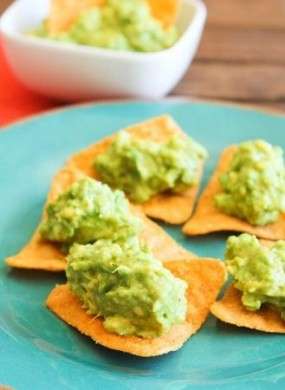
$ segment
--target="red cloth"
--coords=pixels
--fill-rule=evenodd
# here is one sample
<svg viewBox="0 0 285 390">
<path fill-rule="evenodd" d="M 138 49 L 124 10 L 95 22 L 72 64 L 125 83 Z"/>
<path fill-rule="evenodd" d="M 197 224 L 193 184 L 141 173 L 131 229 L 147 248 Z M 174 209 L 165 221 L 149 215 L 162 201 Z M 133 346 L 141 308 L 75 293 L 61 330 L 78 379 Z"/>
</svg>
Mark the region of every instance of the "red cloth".
<svg viewBox="0 0 285 390">
<path fill-rule="evenodd" d="M 17 80 L 11 71 L 9 66 L 6 61 L 2 44 L 0 39 L 0 127 L 12 123 L 12 122 L 30 115 L 45 111 L 59 105 L 60 104 L 30 91 Z"/>
</svg>

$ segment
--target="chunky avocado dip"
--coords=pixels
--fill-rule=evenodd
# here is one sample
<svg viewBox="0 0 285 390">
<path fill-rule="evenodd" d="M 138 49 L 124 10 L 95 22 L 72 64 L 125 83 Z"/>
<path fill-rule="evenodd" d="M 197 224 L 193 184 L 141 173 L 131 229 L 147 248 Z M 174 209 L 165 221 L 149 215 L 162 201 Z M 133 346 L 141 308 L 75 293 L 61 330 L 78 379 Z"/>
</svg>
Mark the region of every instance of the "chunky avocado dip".
<svg viewBox="0 0 285 390">
<path fill-rule="evenodd" d="M 228 239 L 225 256 L 227 269 L 233 276 L 235 280 L 235 287 L 242 292 L 242 304 L 249 310 L 255 311 L 260 309 L 263 304 L 270 304 L 281 313 L 281 317 L 285 320 L 285 241 L 278 241 L 270 248 L 262 246 L 255 236 L 247 234 L 243 234 L 238 237 L 233 236 Z"/>
<path fill-rule="evenodd" d="M 283 156 L 283 150 L 279 147 L 273 146 L 263 140 L 247 141 L 240 144 L 234 155 L 229 168 L 227 172 L 220 176 L 220 182 L 223 192 L 215 196 L 215 205 L 224 213 L 244 219 L 253 225 L 265 225 L 276 221 L 281 213 L 285 212 L 285 170 Z"/>
<path fill-rule="evenodd" d="M 52 39 L 65 42 L 72 42 L 78 44 L 118 50 L 122 50 L 146 52 L 153 52 L 162 50 L 173 45 L 178 37 L 177 30 L 173 27 L 164 29 L 161 23 L 152 16 L 148 3 L 144 0 L 107 0 L 105 5 L 83 12 L 69 29 L 69 30 L 63 33 L 51 34 L 49 33 L 45 22 L 31 34 L 35 36 Z"/>
<path fill-rule="evenodd" d="M 142 203 L 146 201 L 156 194 L 167 191 L 177 192 L 183 192 L 186 188 L 197 185 L 199 165 L 207 156 L 207 151 L 199 144 L 194 141 L 189 137 L 185 138 L 178 136 L 174 136 L 165 143 L 158 143 L 134 138 L 127 131 L 120 131 L 106 152 L 98 156 L 94 162 L 94 166 L 101 180 L 114 188 L 122 189 L 131 200 L 137 203 Z"/>
<path fill-rule="evenodd" d="M 104 320 L 103 325 L 107 331 L 121 335 L 136 335 L 145 338 L 153 338 L 161 335 L 173 325 L 185 320 L 187 305 L 185 294 L 187 286 L 185 282 L 173 276 L 139 241 L 135 236 L 129 239 L 115 242 L 111 240 L 99 240 L 93 244 L 84 245 L 74 244 L 71 248 L 68 258 L 68 263 L 66 273 L 69 285 L 73 293 L 78 297 L 89 314 L 96 316 L 102 316 Z"/>
<path fill-rule="evenodd" d="M 74 183 L 68 190 L 64 192 L 53 202 L 47 205 L 46 212 L 46 217 L 40 228 L 40 232 L 43 238 L 49 240 L 69 245 L 75 242 L 85 244 L 103 238 L 111 238 L 113 239 L 126 238 L 137 233 L 140 227 L 140 221 L 131 214 L 127 200 L 121 191 L 112 191 L 108 186 L 90 178 L 84 178 Z"/>
</svg>

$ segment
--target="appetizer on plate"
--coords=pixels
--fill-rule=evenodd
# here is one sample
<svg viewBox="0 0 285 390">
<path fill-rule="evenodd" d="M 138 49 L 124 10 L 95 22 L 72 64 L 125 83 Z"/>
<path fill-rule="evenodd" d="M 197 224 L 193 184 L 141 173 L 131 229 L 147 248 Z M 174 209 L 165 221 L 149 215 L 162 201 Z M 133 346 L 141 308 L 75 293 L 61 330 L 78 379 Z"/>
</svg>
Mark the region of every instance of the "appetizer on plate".
<svg viewBox="0 0 285 390">
<path fill-rule="evenodd" d="M 272 145 L 262 140 L 242 142 L 239 146 L 231 146 L 225 149 L 221 156 L 219 163 L 208 185 L 202 194 L 193 217 L 183 226 L 183 232 L 189 235 L 205 234 L 218 231 L 236 231 L 252 233 L 261 238 L 272 240 L 285 239 L 285 169 L 282 148 Z"/>
<path fill-rule="evenodd" d="M 238 237 L 233 236 L 228 239 L 225 257 L 225 262 L 228 272 L 232 275 L 234 280 L 232 285 L 227 289 L 223 298 L 219 301 L 213 304 L 211 310 L 212 314 L 222 321 L 238 326 L 267 332 L 278 333 L 285 333 L 285 241 L 270 242 L 270 245 L 258 241 L 256 237 L 248 234 L 243 234 Z"/>
<path fill-rule="evenodd" d="M 142 211 L 149 216 L 173 224 L 179 224 L 184 222 L 191 216 L 193 209 L 202 174 L 204 162 L 208 154 L 205 148 L 189 137 L 184 133 L 171 117 L 164 115 L 132 126 L 95 144 L 73 156 L 67 163 L 68 167 L 81 171 L 85 174 L 108 183 L 113 189 L 118 188 L 124 191 L 132 202 L 140 206 Z"/>
<path fill-rule="evenodd" d="M 208 315 L 210 307 L 214 302 L 225 279 L 225 267 L 221 261 L 210 259 L 176 260 L 164 263 L 156 259 L 146 246 L 142 246 L 137 237 L 122 241 L 100 240 L 90 245 L 74 244 L 69 252 L 66 272 L 68 284 L 56 286 L 47 299 L 47 307 L 63 320 L 84 334 L 91 337 L 95 342 L 109 348 L 144 357 L 155 356 L 176 350 L 201 327 Z"/>
</svg>

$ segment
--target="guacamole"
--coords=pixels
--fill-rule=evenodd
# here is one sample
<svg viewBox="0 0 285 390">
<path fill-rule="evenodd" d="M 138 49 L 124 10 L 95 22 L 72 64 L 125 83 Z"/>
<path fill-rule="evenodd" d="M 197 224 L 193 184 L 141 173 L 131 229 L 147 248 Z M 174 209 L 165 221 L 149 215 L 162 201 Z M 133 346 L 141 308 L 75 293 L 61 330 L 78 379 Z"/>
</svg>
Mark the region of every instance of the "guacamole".
<svg viewBox="0 0 285 390">
<path fill-rule="evenodd" d="M 173 276 L 171 272 L 164 268 L 161 262 L 155 259 L 148 249 L 142 246 L 136 236 L 129 239 L 115 242 L 111 240 L 99 240 L 93 244 L 84 245 L 74 244 L 69 252 L 66 274 L 69 285 L 73 293 L 78 297 L 89 314 L 104 317 L 103 325 L 107 331 L 121 335 L 134 335 L 146 338 L 153 338 L 161 335 L 173 325 L 185 321 L 187 303 L 185 295 L 187 284 L 183 281 Z"/>
<path fill-rule="evenodd" d="M 133 138 L 127 131 L 120 131 L 106 152 L 100 155 L 95 159 L 94 166 L 101 180 L 107 183 L 113 188 L 117 188 L 123 190 L 132 202 L 141 203 L 146 201 L 156 194 L 166 191 L 181 192 L 187 188 L 197 184 L 199 165 L 207 156 L 206 150 L 200 145 L 190 138 L 183 138 L 179 136 L 171 137 L 167 143 L 161 143 Z"/>
<path fill-rule="evenodd" d="M 43 238 L 49 240 L 69 245 L 75 242 L 85 244 L 103 238 L 110 238 L 114 239 L 125 238 L 135 234 L 140 230 L 140 221 L 132 215 L 129 209 L 128 202 L 124 195 L 121 191 L 112 191 L 108 186 L 90 178 L 85 178 L 76 182 L 66 191 L 59 195 L 57 199 L 53 202 L 48 204 L 46 210 L 46 217 L 40 227 L 40 232 Z"/>
<path fill-rule="evenodd" d="M 256 237 L 248 234 L 243 234 L 238 237 L 233 236 L 228 239 L 225 256 L 227 269 L 233 276 L 235 280 L 235 287 L 242 292 L 242 304 L 249 310 L 255 311 L 260 309 L 263 304 L 269 304 L 281 313 L 281 317 L 285 320 L 285 241 L 278 241 L 270 248 L 265 247 L 260 244 Z"/>
<path fill-rule="evenodd" d="M 146 52 L 153 52 L 162 50 L 173 45 L 178 37 L 177 30 L 173 27 L 168 29 L 164 29 L 161 23 L 152 16 L 149 6 L 146 0 L 106 0 L 106 4 L 102 6 L 83 12 L 74 23 L 67 32 L 56 34 L 50 34 L 45 26 L 45 22 L 31 34 L 40 37 L 54 39 L 60 41 L 71 42 L 79 44 L 117 50 L 122 50 Z"/>
<path fill-rule="evenodd" d="M 279 147 L 273 146 L 263 140 L 247 141 L 240 144 L 232 159 L 228 171 L 220 176 L 220 183 L 223 191 L 215 196 L 215 205 L 224 213 L 238 217 L 247 221 L 253 225 L 264 225 L 272 223 L 278 219 L 279 215 L 285 211 L 285 170 L 283 156 L 283 150 Z"/>
</svg>

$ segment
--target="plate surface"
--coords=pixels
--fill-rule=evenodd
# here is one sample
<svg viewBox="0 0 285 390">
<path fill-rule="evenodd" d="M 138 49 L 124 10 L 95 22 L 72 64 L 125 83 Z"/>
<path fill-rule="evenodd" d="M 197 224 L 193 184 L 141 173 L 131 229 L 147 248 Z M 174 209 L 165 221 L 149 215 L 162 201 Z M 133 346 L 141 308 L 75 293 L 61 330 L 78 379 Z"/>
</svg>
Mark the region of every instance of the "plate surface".
<svg viewBox="0 0 285 390">
<path fill-rule="evenodd" d="M 244 330 L 222 324 L 210 316 L 201 331 L 187 342 L 179 351 L 159 358 L 143 359 L 111 351 L 96 345 L 58 319 L 44 307 L 43 301 L 55 284 L 64 281 L 64 276 L 41 272 L 9 270 L 2 259 L 17 252 L 30 237 L 39 219 L 52 176 L 70 154 L 94 142 L 118 129 L 153 116 L 168 113 L 174 117 L 187 133 L 207 147 L 211 155 L 203 180 L 203 187 L 214 168 L 219 154 L 226 145 L 248 139 L 261 138 L 285 148 L 285 118 L 244 109 L 205 103 L 194 103 L 182 101 L 167 101 L 159 103 L 120 103 L 80 106 L 39 117 L 12 126 L 9 131 L 0 131 L 0 343 L 0 383 L 12 386 L 17 390 L 40 389 L 144 389 L 148 386 L 152 389 L 258 389 L 282 388 L 285 383 L 285 337 Z M 178 228 L 165 227 L 176 240 L 201 256 L 222 257 L 226 235 L 218 234 L 195 238 L 185 238 Z"/>
</svg>

